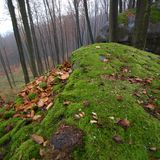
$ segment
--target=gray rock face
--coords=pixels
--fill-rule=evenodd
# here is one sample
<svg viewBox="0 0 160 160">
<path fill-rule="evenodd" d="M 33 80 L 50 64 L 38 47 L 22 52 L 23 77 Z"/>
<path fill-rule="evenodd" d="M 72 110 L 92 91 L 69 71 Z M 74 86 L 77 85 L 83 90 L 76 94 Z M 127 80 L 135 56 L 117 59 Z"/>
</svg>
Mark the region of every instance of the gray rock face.
<svg viewBox="0 0 160 160">
<path fill-rule="evenodd" d="M 160 22 L 154 24 L 152 23 L 150 23 L 148 28 L 147 43 L 146 48 L 147 50 L 155 53 L 160 54 Z M 132 40 L 132 36 L 134 28 L 135 16 L 132 16 L 128 18 L 128 24 L 119 24 L 118 29 L 118 42 L 121 43 L 127 44 L 131 44 Z M 100 31 L 96 39 L 97 42 L 108 42 L 109 40 L 109 23 L 107 23 Z M 160 9 L 160 1 L 158 1 L 156 5 L 157 8 Z"/>
</svg>

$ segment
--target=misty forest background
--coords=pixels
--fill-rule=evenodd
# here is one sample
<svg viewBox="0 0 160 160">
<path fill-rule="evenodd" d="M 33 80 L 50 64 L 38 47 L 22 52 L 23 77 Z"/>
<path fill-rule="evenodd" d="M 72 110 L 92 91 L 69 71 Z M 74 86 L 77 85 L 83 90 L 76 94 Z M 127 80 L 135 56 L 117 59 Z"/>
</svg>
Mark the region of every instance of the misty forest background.
<svg viewBox="0 0 160 160">
<path fill-rule="evenodd" d="M 88 0 L 66 0 L 62 2 L 61 0 L 17 0 L 6 0 L 6 9 L 11 18 L 14 32 L 11 32 L 0 36 L 0 73 L 2 86 L 0 90 L 4 95 L 4 88 L 13 88 L 17 85 L 16 92 L 19 87 L 30 81 L 34 77 L 39 76 L 67 60 L 68 60 L 72 52 L 73 51 L 83 46 L 97 42 L 97 37 L 102 27 L 106 25 L 110 21 L 111 27 L 110 32 L 111 34 L 110 41 L 116 41 L 115 33 L 117 20 L 116 18 L 119 13 L 129 9 L 136 8 L 136 0 Z M 137 46 L 137 48 L 141 48 L 142 46 Z M 151 3 L 155 1 L 147 1 Z"/>
</svg>

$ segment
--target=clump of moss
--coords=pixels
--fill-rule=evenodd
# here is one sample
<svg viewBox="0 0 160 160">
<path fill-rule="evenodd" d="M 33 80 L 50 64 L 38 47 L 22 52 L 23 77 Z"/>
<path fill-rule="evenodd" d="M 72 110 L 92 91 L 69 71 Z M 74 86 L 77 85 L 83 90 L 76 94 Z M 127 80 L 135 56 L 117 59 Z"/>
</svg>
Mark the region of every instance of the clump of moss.
<svg viewBox="0 0 160 160">
<path fill-rule="evenodd" d="M 39 82 L 39 87 L 43 89 L 46 89 L 47 87 L 47 83 L 45 82 L 41 82 L 40 84 Z"/>
<path fill-rule="evenodd" d="M 35 93 L 30 92 L 28 95 L 28 99 L 31 101 L 35 99 L 37 96 L 37 94 Z"/>
<path fill-rule="evenodd" d="M 18 96 L 15 101 L 15 105 L 22 105 L 23 103 L 23 98 Z"/>
</svg>

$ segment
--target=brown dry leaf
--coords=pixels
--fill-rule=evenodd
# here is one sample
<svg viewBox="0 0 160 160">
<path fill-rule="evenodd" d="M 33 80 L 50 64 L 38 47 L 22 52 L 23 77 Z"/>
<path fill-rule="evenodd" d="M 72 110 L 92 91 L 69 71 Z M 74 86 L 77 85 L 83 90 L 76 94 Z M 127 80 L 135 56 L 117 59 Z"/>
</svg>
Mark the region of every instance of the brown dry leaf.
<svg viewBox="0 0 160 160">
<path fill-rule="evenodd" d="M 48 110 L 53 106 L 53 102 L 49 103 L 49 105 L 45 108 Z"/>
<path fill-rule="evenodd" d="M 41 148 L 40 147 L 39 153 L 42 158 L 44 156 L 46 152 L 45 153 L 45 149 Z"/>
<path fill-rule="evenodd" d="M 145 105 L 145 108 L 152 110 L 156 109 L 155 108 L 155 105 L 153 104 L 149 104 Z"/>
<path fill-rule="evenodd" d="M 115 142 L 119 144 L 123 143 L 123 142 L 122 138 L 118 135 L 113 136 L 112 138 Z"/>
<path fill-rule="evenodd" d="M 79 120 L 81 117 L 77 114 L 75 114 L 74 117 L 75 120 Z"/>
<path fill-rule="evenodd" d="M 99 122 L 96 120 L 90 120 L 90 123 L 93 124 L 97 124 Z"/>
<path fill-rule="evenodd" d="M 128 129 L 130 126 L 130 122 L 126 119 L 120 119 L 117 123 L 117 124 L 125 129 Z"/>
<path fill-rule="evenodd" d="M 41 119 L 42 116 L 40 115 L 35 115 L 33 118 L 34 121 L 36 121 L 40 119 Z"/>
<path fill-rule="evenodd" d="M 41 136 L 34 134 L 31 135 L 32 140 L 39 144 L 43 144 L 44 142 L 44 138 Z"/>
<path fill-rule="evenodd" d="M 83 103 L 84 108 L 85 107 L 89 107 L 90 106 L 90 102 L 87 100 L 86 99 Z"/>
<path fill-rule="evenodd" d="M 119 101 L 123 101 L 124 97 L 123 99 L 123 96 L 118 96 L 115 98 Z"/>
<path fill-rule="evenodd" d="M 129 71 L 128 67 L 124 67 L 123 69 L 122 67 L 122 72 L 124 73 L 128 73 Z"/>
<path fill-rule="evenodd" d="M 67 105 L 66 106 L 71 104 L 71 101 L 65 101 L 64 100 L 63 105 Z"/>
<path fill-rule="evenodd" d="M 44 106 L 44 101 L 41 99 L 40 99 L 37 105 L 38 105 L 39 109 L 40 108 Z"/>
<path fill-rule="evenodd" d="M 102 60 L 104 61 L 102 62 L 108 63 L 109 61 L 110 60 L 106 58 Z"/>
<path fill-rule="evenodd" d="M 61 75 L 60 78 L 61 80 L 65 80 L 69 78 L 69 73 L 65 73 Z"/>
</svg>

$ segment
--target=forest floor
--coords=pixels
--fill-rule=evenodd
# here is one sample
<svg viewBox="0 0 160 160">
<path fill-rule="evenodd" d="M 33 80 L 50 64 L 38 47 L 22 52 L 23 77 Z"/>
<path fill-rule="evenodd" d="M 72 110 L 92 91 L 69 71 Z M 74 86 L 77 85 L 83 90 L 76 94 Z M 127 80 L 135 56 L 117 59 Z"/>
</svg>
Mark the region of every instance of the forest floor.
<svg viewBox="0 0 160 160">
<path fill-rule="evenodd" d="M 107 44 L 97 44 L 81 48 L 73 53 L 72 58 L 72 68 L 68 62 L 45 75 L 38 78 L 20 91 L 14 103 L 6 105 L 1 101 L 3 107 L 0 108 L 0 159 L 21 160 L 49 159 L 64 160 L 68 160 L 72 158 L 76 160 L 95 160 L 95 156 L 97 160 L 158 160 L 160 157 L 160 92 L 160 57 L 156 55 L 135 49 L 131 47 L 113 43 Z"/>
<path fill-rule="evenodd" d="M 16 84 L 16 86 L 13 85 L 13 89 L 10 88 L 12 87 L 10 87 L 6 77 L 5 75 L 0 75 L 0 96 L 1 96 L 7 101 L 12 101 L 14 100 L 17 93 L 22 89 L 23 89 L 24 85 L 24 82 L 22 70 L 19 68 L 15 70 L 17 71 L 15 72 L 13 72 L 14 79 Z"/>
</svg>

